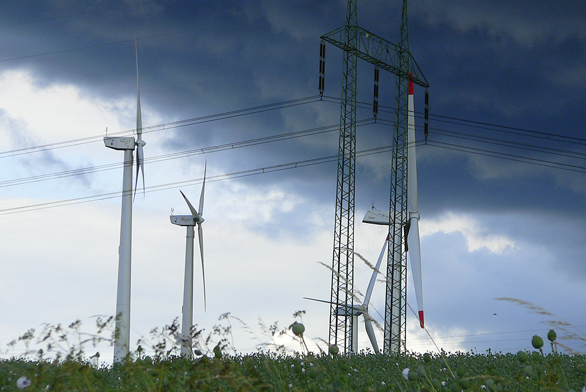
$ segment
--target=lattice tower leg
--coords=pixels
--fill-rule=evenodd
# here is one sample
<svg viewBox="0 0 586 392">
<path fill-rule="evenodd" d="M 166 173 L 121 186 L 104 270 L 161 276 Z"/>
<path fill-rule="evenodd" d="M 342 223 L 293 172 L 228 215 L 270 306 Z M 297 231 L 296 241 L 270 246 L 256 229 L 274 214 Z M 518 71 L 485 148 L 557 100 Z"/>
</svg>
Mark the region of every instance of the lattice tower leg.
<svg viewBox="0 0 586 392">
<path fill-rule="evenodd" d="M 343 64 L 343 79 L 338 161 L 335 223 L 331 295 L 329 343 L 337 345 L 339 349 L 347 353 L 352 351 L 352 319 L 354 268 L 354 225 L 355 203 L 355 171 L 356 149 L 356 99 L 357 77 L 357 56 L 345 50 Z M 346 23 L 347 27 L 356 25 L 356 0 L 349 0 Z M 355 31 L 347 28 L 346 36 L 348 45 L 355 48 L 357 44 L 357 36 Z"/>
<path fill-rule="evenodd" d="M 404 244 L 403 229 L 407 221 L 407 158 L 408 104 L 408 80 L 397 76 L 396 81 L 396 122 L 393 137 L 393 148 L 391 168 L 391 194 L 390 207 L 389 244 L 387 268 L 387 281 L 385 311 L 384 352 L 388 354 L 393 354 L 406 351 L 406 318 L 407 260 Z M 400 47 L 404 50 L 399 53 L 399 64 L 402 71 L 409 75 L 409 55 L 407 5 L 407 0 L 404 0 L 403 4 L 400 37 Z"/>
</svg>

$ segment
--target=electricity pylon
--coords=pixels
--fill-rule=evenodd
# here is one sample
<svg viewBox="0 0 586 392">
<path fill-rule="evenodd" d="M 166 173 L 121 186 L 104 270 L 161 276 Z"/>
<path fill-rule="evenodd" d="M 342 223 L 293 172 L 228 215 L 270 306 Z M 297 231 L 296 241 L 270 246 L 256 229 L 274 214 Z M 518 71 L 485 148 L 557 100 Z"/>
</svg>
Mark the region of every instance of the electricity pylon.
<svg viewBox="0 0 586 392">
<path fill-rule="evenodd" d="M 324 41 L 330 43 L 344 51 L 337 181 L 336 204 L 330 311 L 329 344 L 334 345 L 348 353 L 352 352 L 352 324 L 354 265 L 355 164 L 356 160 L 356 116 L 357 62 L 359 58 L 396 75 L 397 93 L 396 125 L 393 134 L 394 147 L 392 157 L 391 192 L 389 226 L 389 253 L 387 265 L 387 290 L 385 310 L 385 341 L 383 346 L 385 353 L 397 352 L 405 349 L 406 283 L 406 255 L 404 250 L 402 230 L 406 222 L 407 118 L 408 79 L 421 86 L 428 87 L 428 83 L 409 51 L 408 41 L 407 0 L 403 0 L 403 4 L 400 45 L 396 45 L 362 28 L 357 25 L 357 0 L 348 0 L 345 25 L 320 37 Z M 320 89 L 323 93 L 323 71 L 320 61 Z M 319 51 L 321 57 L 325 56 L 325 48 Z"/>
</svg>

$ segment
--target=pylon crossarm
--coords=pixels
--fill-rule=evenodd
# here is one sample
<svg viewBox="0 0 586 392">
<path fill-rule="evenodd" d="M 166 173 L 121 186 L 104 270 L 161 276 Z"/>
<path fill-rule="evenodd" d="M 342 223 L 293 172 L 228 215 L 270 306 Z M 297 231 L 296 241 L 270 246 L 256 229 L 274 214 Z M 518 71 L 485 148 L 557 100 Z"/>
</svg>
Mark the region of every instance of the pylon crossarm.
<svg viewBox="0 0 586 392">
<path fill-rule="evenodd" d="M 411 79 L 413 83 L 423 87 L 429 87 L 429 84 L 411 53 L 407 52 L 409 65 L 407 73 L 401 65 L 401 52 L 405 52 L 399 46 L 388 41 L 358 26 L 342 26 L 322 36 L 321 39 L 345 51 L 349 51 L 361 59 L 378 66 L 400 77 L 407 79 L 409 78 L 409 73 L 412 73 Z M 357 38 L 356 46 L 348 44 L 348 40 L 345 34 L 355 34 Z"/>
</svg>

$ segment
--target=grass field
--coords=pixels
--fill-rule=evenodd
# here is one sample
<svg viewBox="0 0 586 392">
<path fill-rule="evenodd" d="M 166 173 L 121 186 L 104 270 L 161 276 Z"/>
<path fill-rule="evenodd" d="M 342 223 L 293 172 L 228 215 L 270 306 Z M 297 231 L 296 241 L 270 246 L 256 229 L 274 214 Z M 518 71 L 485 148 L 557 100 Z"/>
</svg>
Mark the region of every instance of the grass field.
<svg viewBox="0 0 586 392">
<path fill-rule="evenodd" d="M 99 353 L 88 357 L 84 351 L 101 342 L 111 342 L 111 337 L 103 337 L 112 321 L 97 319 L 97 333 L 88 334 L 80 332 L 80 323 L 76 322 L 66 327 L 48 326 L 39 332 L 30 330 L 8 345 L 24 345 L 29 351 L 17 357 L 0 360 L 0 390 L 5 391 L 157 391 L 445 391 L 586 391 L 586 354 L 556 354 L 555 337 L 551 330 L 546 338 L 527 337 L 528 350 L 514 354 L 488 353 L 484 354 L 450 353 L 387 355 L 364 353 L 347 356 L 335 354 L 335 349 L 315 354 L 307 351 L 300 323 L 295 323 L 281 332 L 274 326 L 267 327 L 270 335 L 287 334 L 300 342 L 303 353 L 288 353 L 275 343 L 259 345 L 263 352 L 245 355 L 235 353 L 229 346 L 230 328 L 217 329 L 205 339 L 201 331 L 193 330 L 194 360 L 179 356 L 181 340 L 176 322 L 160 330 L 154 329 L 149 340 L 139 340 L 137 349 L 124 362 L 112 365 L 99 362 Z M 214 334 L 221 338 L 213 348 L 208 347 Z M 34 342 L 45 347 L 32 350 L 29 346 Z M 542 347 L 551 344 L 551 353 L 545 354 Z"/>
</svg>

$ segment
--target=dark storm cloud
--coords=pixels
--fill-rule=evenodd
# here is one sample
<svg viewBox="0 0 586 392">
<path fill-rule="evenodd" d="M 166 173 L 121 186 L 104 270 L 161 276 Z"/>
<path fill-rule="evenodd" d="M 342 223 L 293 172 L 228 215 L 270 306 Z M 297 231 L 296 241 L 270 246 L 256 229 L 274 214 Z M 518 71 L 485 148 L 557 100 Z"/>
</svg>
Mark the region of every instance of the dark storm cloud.
<svg viewBox="0 0 586 392">
<path fill-rule="evenodd" d="M 134 70 L 133 35 L 138 34 L 143 101 L 172 121 L 316 94 L 319 36 L 345 23 L 345 2 L 209 2 L 198 4 L 173 1 L 93 2 L 54 1 L 3 7 L 4 58 L 89 47 L 74 51 L 2 62 L 3 67 L 30 67 L 47 80 L 80 84 L 111 98 L 134 94 Z M 476 1 L 451 4 L 430 0 L 411 4 L 411 50 L 431 84 L 431 113 L 547 132 L 586 136 L 578 126 L 582 113 L 584 48 L 586 33 L 578 22 L 585 9 L 578 1 L 558 5 L 548 2 L 487 3 Z M 581 190 L 544 168 L 520 169 L 514 163 L 444 151 L 430 146 L 422 149 L 420 166 L 422 207 L 432 211 L 455 207 L 476 210 L 551 209 L 557 197 L 578 204 Z M 283 110 L 183 129 L 170 134 L 167 146 L 177 149 L 204 147 L 337 123 L 339 106 L 321 104 L 290 110 Z M 336 154 L 337 138 L 327 135 L 328 144 L 306 140 L 269 144 L 224 157 L 225 169 L 253 168 Z M 376 2 L 371 5 L 359 3 L 358 24 L 393 41 L 397 41 L 400 3 Z M 341 52 L 328 46 L 326 95 L 340 96 Z M 331 168 L 316 167 L 286 174 L 278 179 L 303 183 L 333 175 Z M 372 132 L 359 130 L 359 148 L 385 145 L 391 128 Z M 360 62 L 359 101 L 370 102 L 372 93 L 371 66 Z M 389 194 L 381 177 L 374 181 L 360 180 L 368 185 L 363 197 L 374 200 L 373 193 Z M 388 106 L 394 106 L 392 76 L 387 75 L 382 88 Z M 377 161 L 359 159 L 358 166 L 366 174 L 376 173 Z M 432 121 L 432 138 L 444 141 L 433 129 L 454 130 L 453 126 Z M 489 134 L 482 130 L 463 129 L 476 136 Z M 417 90 L 417 110 L 421 110 L 421 91 Z M 547 155 L 533 154 L 531 158 L 546 159 Z M 317 189 L 312 196 L 325 197 Z M 393 122 L 392 111 L 384 117 Z M 378 166 L 389 166 L 384 160 Z"/>
</svg>

